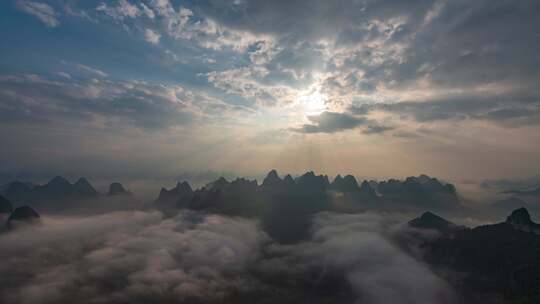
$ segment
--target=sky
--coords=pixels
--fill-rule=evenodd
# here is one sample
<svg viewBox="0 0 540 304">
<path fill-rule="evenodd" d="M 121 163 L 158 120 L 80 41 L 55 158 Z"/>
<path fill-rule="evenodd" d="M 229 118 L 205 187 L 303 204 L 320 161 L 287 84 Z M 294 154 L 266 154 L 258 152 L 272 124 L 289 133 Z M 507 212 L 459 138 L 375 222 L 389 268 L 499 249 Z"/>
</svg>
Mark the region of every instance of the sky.
<svg viewBox="0 0 540 304">
<path fill-rule="evenodd" d="M 117 179 L 168 177 L 205 172 L 227 172 L 254 177 L 272 169 L 292 174 L 313 170 L 331 175 L 340 173 L 372 178 L 401 177 L 423 173 L 451 180 L 477 180 L 536 176 L 540 170 L 540 2 L 536 0 L 507 1 L 503 0 L 403 1 L 376 0 L 310 1 L 293 0 L 281 1 L 211 0 L 191 1 L 153 0 L 144 1 L 9 0 L 0 2 L 0 177 L 42 179 L 61 174 Z"/>
</svg>

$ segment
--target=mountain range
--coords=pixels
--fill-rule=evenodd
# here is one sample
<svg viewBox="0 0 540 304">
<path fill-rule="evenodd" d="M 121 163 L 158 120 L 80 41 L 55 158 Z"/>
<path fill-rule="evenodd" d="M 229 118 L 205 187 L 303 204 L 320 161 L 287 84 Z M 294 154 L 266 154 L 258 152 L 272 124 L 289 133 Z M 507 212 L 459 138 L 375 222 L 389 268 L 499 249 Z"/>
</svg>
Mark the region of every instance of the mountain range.
<svg viewBox="0 0 540 304">
<path fill-rule="evenodd" d="M 176 187 L 169 190 L 162 188 L 154 204 L 160 208 L 167 207 L 181 207 L 190 206 L 204 208 L 212 206 L 217 207 L 219 203 L 210 201 L 226 195 L 243 196 L 256 195 L 260 196 L 286 194 L 295 195 L 319 194 L 323 196 L 328 194 L 339 193 L 348 201 L 367 204 L 377 203 L 381 206 L 389 206 L 395 203 L 401 203 L 403 208 L 407 205 L 440 205 L 437 207 L 455 207 L 460 203 L 455 187 L 451 184 L 441 182 L 437 179 L 422 175 L 415 177 L 409 177 L 402 181 L 394 179 L 380 182 L 364 180 L 360 185 L 354 176 L 350 175 L 343 176 L 337 175 L 331 183 L 327 175 L 318 175 L 310 171 L 296 178 L 290 175 L 280 178 L 276 170 L 271 170 L 260 185 L 256 181 L 240 178 L 230 182 L 222 177 L 197 190 L 193 191 L 188 182 L 178 183 Z"/>
<path fill-rule="evenodd" d="M 90 199 L 105 195 L 115 195 L 128 193 L 120 183 L 111 183 L 108 194 L 100 194 L 85 177 L 80 177 L 75 183 L 71 183 L 66 179 L 60 176 L 56 176 L 46 183 L 42 185 L 15 181 L 3 186 L 3 190 L 1 194 L 7 198 L 12 202 L 16 204 L 21 202 L 28 203 L 35 203 L 56 201 L 73 200 Z"/>
<path fill-rule="evenodd" d="M 410 222 L 413 226 L 431 228 L 452 228 L 452 233 L 444 233 L 438 238 L 426 241 L 423 245 L 424 260 L 433 267 L 470 302 L 474 303 L 496 295 L 504 297 L 505 301 L 499 303 L 540 303 L 540 225 L 532 221 L 527 209 L 520 208 L 513 211 L 504 222 L 470 228 L 463 227 L 456 229 L 456 225 L 434 215 L 425 215 Z"/>
</svg>

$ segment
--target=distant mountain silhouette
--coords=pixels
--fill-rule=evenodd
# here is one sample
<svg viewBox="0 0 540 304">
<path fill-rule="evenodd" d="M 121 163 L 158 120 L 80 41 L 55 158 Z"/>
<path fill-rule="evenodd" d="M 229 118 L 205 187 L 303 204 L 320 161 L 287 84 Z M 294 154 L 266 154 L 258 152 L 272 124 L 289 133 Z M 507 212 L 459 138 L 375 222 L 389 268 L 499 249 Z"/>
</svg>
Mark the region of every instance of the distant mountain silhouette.
<svg viewBox="0 0 540 304">
<path fill-rule="evenodd" d="M 8 219 L 7 224 L 8 229 L 11 229 L 16 222 L 19 222 L 30 223 L 40 218 L 40 216 L 35 210 L 28 206 L 23 206 L 15 209 L 11 214 Z"/>
<path fill-rule="evenodd" d="M 459 280 L 459 285 L 454 286 L 472 300 L 472 296 L 480 294 L 497 294 L 503 297 L 510 303 L 539 303 L 540 297 L 540 235 L 537 234 L 539 225 L 531 221 L 528 211 L 524 207 L 513 211 L 506 221 L 502 223 L 461 230 L 450 236 L 444 236 L 424 246 L 426 261 L 434 267 L 460 273 L 463 278 Z"/>
<path fill-rule="evenodd" d="M 457 225 L 431 212 L 425 212 L 419 217 L 412 220 L 408 224 L 412 227 L 422 229 L 430 229 L 438 231 L 442 233 L 450 233 L 454 232 L 458 230 L 465 229 L 465 227 Z"/>
<path fill-rule="evenodd" d="M 287 186 L 287 182 L 279 177 L 277 171 L 275 170 L 271 170 L 264 179 L 262 183 L 263 188 L 271 190 L 282 189 Z M 294 181 L 290 175 L 289 174 L 290 179 L 294 185 Z"/>
<path fill-rule="evenodd" d="M 188 182 L 185 181 L 181 183 L 179 181 L 174 189 L 168 190 L 162 187 L 158 197 L 153 204 L 159 209 L 166 209 L 183 207 L 187 207 L 191 201 L 194 194 L 192 189 Z"/>
<path fill-rule="evenodd" d="M 515 229 L 520 230 L 526 232 L 530 232 L 540 234 L 540 224 L 537 224 L 532 221 L 528 212 L 526 208 L 520 208 L 513 211 L 510 216 L 507 217 L 506 224 L 510 225 Z"/>
<path fill-rule="evenodd" d="M 10 201 L 6 198 L 0 195 L 0 213 L 10 213 L 13 211 L 13 207 Z"/>
<path fill-rule="evenodd" d="M 302 191 L 313 192 L 318 192 L 325 191 L 329 188 L 330 184 L 327 175 L 315 175 L 313 171 L 309 171 L 296 179 L 296 183 L 298 187 L 298 190 Z"/>
<path fill-rule="evenodd" d="M 222 190 L 226 188 L 230 183 L 223 177 L 221 177 L 216 180 L 216 181 L 210 183 L 205 187 L 213 191 Z"/>
<path fill-rule="evenodd" d="M 276 170 L 271 170 L 259 186 L 257 181 L 238 178 L 231 182 L 221 177 L 194 192 L 187 182 L 178 183 L 176 187 L 169 190 L 162 188 L 153 206 L 168 213 L 172 210 L 185 207 L 197 210 L 203 210 L 230 215 L 256 217 L 262 219 L 263 225 L 274 238 L 286 242 L 294 242 L 309 235 L 310 216 L 317 212 L 329 210 L 354 210 L 378 208 L 383 209 L 400 208 L 404 209 L 429 206 L 436 208 L 442 205 L 451 208 L 459 205 L 454 185 L 440 183 L 437 179 L 424 176 L 407 178 L 405 181 L 391 180 L 387 182 L 375 183 L 363 181 L 360 186 L 353 175 L 338 175 L 331 184 L 326 175 L 316 175 L 312 170 L 294 179 L 288 174 L 282 180 Z M 383 194 L 379 196 L 375 187 L 380 188 Z M 337 192 L 343 195 L 332 195 Z"/>
<path fill-rule="evenodd" d="M 297 185 L 296 184 L 296 183 L 290 174 L 287 174 L 284 178 L 283 180 L 286 186 L 290 186 L 289 187 Z"/>
<path fill-rule="evenodd" d="M 133 208 L 137 203 L 127 190 L 120 183 L 113 183 L 109 188 L 109 192 L 105 194 L 99 193 L 87 179 L 83 177 L 80 178 L 73 184 L 63 177 L 57 176 L 46 183 L 41 185 L 37 185 L 16 181 L 8 184 L 2 187 L 3 191 L 0 195 L 2 195 L 10 201 L 14 207 L 23 206 L 29 206 L 37 209 L 44 213 L 65 213 L 80 212 L 85 213 L 104 212 L 108 210 L 120 210 Z"/>
<path fill-rule="evenodd" d="M 99 194 L 95 189 L 88 181 L 85 177 L 81 177 L 73 186 L 77 193 L 81 195 L 82 196 L 91 197 L 95 197 L 99 195 Z"/>
<path fill-rule="evenodd" d="M 7 188 L 4 193 L 4 196 L 10 199 L 12 202 L 25 201 L 31 200 L 33 195 L 32 191 L 34 186 L 30 184 L 17 181 L 11 183 L 5 188 Z"/>
<path fill-rule="evenodd" d="M 421 175 L 417 177 L 407 177 L 404 182 L 394 179 L 377 183 L 377 190 L 381 195 L 381 200 L 386 204 L 394 202 L 401 202 L 402 206 L 408 205 L 412 206 L 429 208 L 450 209 L 455 208 L 459 203 L 456 188 L 451 184 L 441 182 L 437 179 L 425 175 Z"/>
<path fill-rule="evenodd" d="M 337 175 L 334 180 L 330 185 L 330 189 L 345 192 L 356 192 L 360 191 L 359 185 L 358 184 L 354 176 L 350 175 L 346 175 L 345 177 L 340 176 L 342 175 Z"/>
<path fill-rule="evenodd" d="M 117 182 L 114 182 L 110 184 L 108 194 L 109 196 L 126 195 L 130 195 L 131 193 L 124 188 L 122 184 Z"/>
<path fill-rule="evenodd" d="M 99 195 L 92 185 L 84 178 L 80 178 L 75 184 L 71 184 L 68 180 L 60 176 L 56 176 L 47 183 L 43 185 L 35 185 L 19 182 L 18 181 L 10 183 L 4 193 L 5 197 L 16 203 L 32 203 L 53 202 L 57 203 L 61 201 L 86 199 L 95 197 Z"/>
</svg>

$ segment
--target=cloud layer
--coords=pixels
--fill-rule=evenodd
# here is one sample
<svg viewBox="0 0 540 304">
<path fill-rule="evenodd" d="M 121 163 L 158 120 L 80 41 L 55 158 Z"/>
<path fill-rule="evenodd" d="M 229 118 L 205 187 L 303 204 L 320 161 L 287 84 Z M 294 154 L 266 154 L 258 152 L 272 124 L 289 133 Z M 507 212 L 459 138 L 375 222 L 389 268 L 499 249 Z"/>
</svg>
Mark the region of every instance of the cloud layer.
<svg viewBox="0 0 540 304">
<path fill-rule="evenodd" d="M 342 215 L 326 213 L 314 217 L 313 240 L 293 245 L 280 245 L 272 242 L 255 221 L 186 211 L 173 218 L 163 218 L 159 212 L 111 212 L 104 215 L 80 217 L 44 217 L 36 226 L 24 227 L 0 235 L 0 243 L 2 247 L 0 272 L 11 274 L 1 278 L 2 303 L 53 303 L 75 301 L 83 303 L 108 303 L 139 302 L 150 303 L 219 302 L 236 298 L 272 302 L 297 297 L 301 300 L 312 298 L 323 301 L 328 296 L 335 298 L 331 288 L 341 289 L 349 299 L 372 304 L 384 304 L 399 301 L 405 303 L 451 303 L 453 296 L 450 288 L 424 265 L 408 255 L 391 241 L 395 221 L 375 214 Z"/>
</svg>

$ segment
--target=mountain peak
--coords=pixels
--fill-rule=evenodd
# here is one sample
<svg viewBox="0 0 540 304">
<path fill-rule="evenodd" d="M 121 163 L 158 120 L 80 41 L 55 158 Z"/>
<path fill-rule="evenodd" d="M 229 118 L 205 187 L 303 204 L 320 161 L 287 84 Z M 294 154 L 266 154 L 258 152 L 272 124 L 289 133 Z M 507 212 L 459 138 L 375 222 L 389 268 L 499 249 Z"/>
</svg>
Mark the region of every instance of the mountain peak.
<svg viewBox="0 0 540 304">
<path fill-rule="evenodd" d="M 80 177 L 75 184 L 89 184 L 88 180 L 84 177 Z"/>
<path fill-rule="evenodd" d="M 299 177 L 296 181 L 297 185 L 305 190 L 318 192 L 316 191 L 325 191 L 329 184 L 328 177 L 325 175 L 315 175 L 314 171 L 309 171 Z"/>
<path fill-rule="evenodd" d="M 513 211 L 509 217 L 508 215 L 506 222 L 511 224 L 522 225 L 528 225 L 532 223 L 533 223 L 530 217 L 530 215 L 527 209 L 523 207 L 522 207 Z"/>
<path fill-rule="evenodd" d="M 431 212 L 427 211 L 422 214 L 419 218 L 416 218 L 410 221 L 409 224 L 412 227 L 423 229 L 432 229 L 436 230 L 440 232 L 449 232 L 454 231 L 460 227 L 453 223 Z"/>
<path fill-rule="evenodd" d="M 536 224 L 531 220 L 529 212 L 526 208 L 522 207 L 517 209 L 512 212 L 510 216 L 508 216 L 505 223 L 511 225 L 514 229 L 526 232 L 531 232 L 536 234 L 540 234 L 540 224 Z"/>
<path fill-rule="evenodd" d="M 70 186 L 71 184 L 68 180 L 61 176 L 56 176 L 48 182 L 47 185 L 55 185 Z"/>
<path fill-rule="evenodd" d="M 269 187 L 281 186 L 283 183 L 276 170 L 271 170 L 264 179 L 262 185 L 266 187 L 271 186 Z"/>
<path fill-rule="evenodd" d="M 110 183 L 108 195 L 112 196 L 114 195 L 118 195 L 129 194 L 129 192 L 124 188 L 122 184 L 117 182 Z"/>
<path fill-rule="evenodd" d="M 193 190 L 189 183 L 186 181 L 182 181 L 184 182 L 178 182 L 176 186 L 176 189 L 181 192 L 193 192 Z"/>
<path fill-rule="evenodd" d="M 283 181 L 284 181 L 286 185 L 295 185 L 295 181 L 294 180 L 290 174 L 288 174 L 284 177 Z"/>
<path fill-rule="evenodd" d="M 73 185 L 78 192 L 83 195 L 92 196 L 96 196 L 98 193 L 95 189 L 89 182 L 86 178 L 82 177 L 81 178 L 80 177 L 74 185 L 73 183 Z"/>
<path fill-rule="evenodd" d="M 273 169 L 267 174 L 267 178 L 279 178 L 277 171 L 274 169 Z"/>
<path fill-rule="evenodd" d="M 357 181 L 355 177 L 351 175 L 347 175 L 344 177 L 338 174 L 335 178 L 331 185 L 332 188 L 339 191 L 346 192 L 357 192 L 359 189 Z"/>
<path fill-rule="evenodd" d="M 0 195 L 0 213 L 11 213 L 13 209 L 13 207 L 10 201 L 6 198 Z"/>
<path fill-rule="evenodd" d="M 11 214 L 8 220 L 7 224 L 8 228 L 12 228 L 13 222 L 32 222 L 40 218 L 39 214 L 32 208 L 28 206 L 23 206 L 15 209 Z"/>
<path fill-rule="evenodd" d="M 214 190 L 222 190 L 227 187 L 230 183 L 222 176 L 216 180 L 207 185 L 209 189 Z"/>
</svg>

